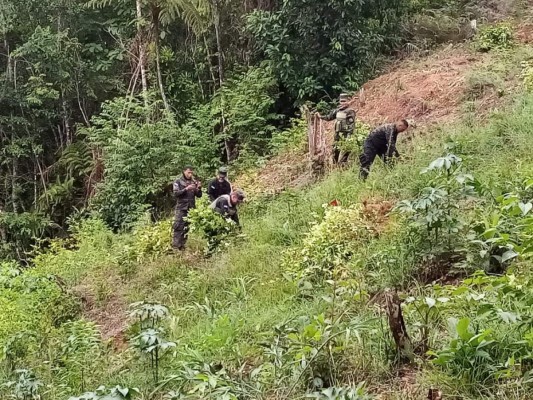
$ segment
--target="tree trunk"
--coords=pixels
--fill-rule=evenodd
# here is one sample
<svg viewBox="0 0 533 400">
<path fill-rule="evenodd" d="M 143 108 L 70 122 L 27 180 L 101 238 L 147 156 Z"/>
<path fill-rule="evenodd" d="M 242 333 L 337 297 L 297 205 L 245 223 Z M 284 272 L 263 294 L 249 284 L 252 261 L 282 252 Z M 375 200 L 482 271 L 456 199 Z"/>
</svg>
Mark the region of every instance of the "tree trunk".
<svg viewBox="0 0 533 400">
<path fill-rule="evenodd" d="M 205 35 L 203 35 L 207 56 L 207 64 L 209 68 L 209 72 L 211 76 L 212 82 L 211 94 L 214 94 L 216 90 L 216 83 L 217 81 L 213 71 L 212 61 L 213 63 L 213 57 L 209 48 L 209 43 L 208 45 L 207 39 Z"/>
<path fill-rule="evenodd" d="M 138 56 L 139 60 L 138 61 L 140 68 L 141 75 L 142 91 L 145 103 L 146 106 L 148 102 L 147 96 L 148 88 L 147 74 L 146 67 L 146 58 L 145 35 L 145 30 L 143 26 L 144 24 L 142 14 L 142 4 L 141 0 L 136 0 L 137 31 L 137 36 L 138 49 L 139 53 Z"/>
<path fill-rule="evenodd" d="M 155 50 L 156 64 L 156 70 L 159 89 L 162 101 L 166 110 L 170 113 L 170 107 L 165 93 L 160 62 L 160 20 L 159 22 L 160 14 L 160 9 L 156 6 L 152 6 L 152 20 L 153 38 Z"/>
<path fill-rule="evenodd" d="M 215 32 L 217 45 L 218 66 L 219 84 L 221 88 L 224 81 L 224 55 L 223 51 L 221 34 L 220 17 L 219 7 L 218 0 L 213 0 L 213 15 Z"/>
<path fill-rule="evenodd" d="M 18 161 L 18 157 L 12 154 L 12 163 L 11 186 L 11 204 L 13 213 L 18 213 L 18 165 L 19 167 Z M 11 143 L 14 143 L 15 138 L 13 132 Z"/>
</svg>

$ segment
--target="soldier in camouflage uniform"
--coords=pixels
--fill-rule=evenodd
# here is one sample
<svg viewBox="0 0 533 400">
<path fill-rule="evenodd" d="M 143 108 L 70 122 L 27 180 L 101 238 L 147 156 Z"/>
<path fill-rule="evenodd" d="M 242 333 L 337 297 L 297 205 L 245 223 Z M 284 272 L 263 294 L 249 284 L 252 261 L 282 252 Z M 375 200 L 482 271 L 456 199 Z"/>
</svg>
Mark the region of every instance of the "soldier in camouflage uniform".
<svg viewBox="0 0 533 400">
<path fill-rule="evenodd" d="M 360 165 L 361 163 L 360 175 L 363 180 L 367 178 L 372 164 L 378 155 L 387 164 L 389 164 L 393 156 L 398 158 L 400 156 L 396 148 L 396 143 L 398 134 L 408 130 L 409 124 L 406 120 L 402 120 L 394 124 L 387 124 L 374 129 L 365 140 L 363 148 L 363 152 L 360 156 Z"/>
<path fill-rule="evenodd" d="M 317 115 L 322 119 L 328 121 L 335 120 L 335 135 L 334 154 L 333 163 L 346 163 L 350 154 L 347 152 L 341 156 L 341 151 L 338 146 L 338 142 L 343 138 L 347 138 L 353 134 L 355 128 L 356 118 L 356 111 L 349 106 L 350 96 L 346 94 L 341 94 L 339 100 L 339 107 L 326 116 Z"/>
<path fill-rule="evenodd" d="M 177 250 L 184 250 L 187 239 L 188 223 L 186 220 L 189 210 L 195 208 L 196 204 L 196 198 L 200 198 L 202 195 L 201 182 L 195 180 L 193 176 L 193 168 L 188 166 L 184 168 L 182 176 L 173 183 L 173 194 L 177 201 L 175 211 L 175 221 L 173 225 L 173 236 L 172 247 Z"/>
<path fill-rule="evenodd" d="M 213 202 L 210 207 L 225 218 L 229 218 L 235 222 L 240 227 L 240 223 L 237 210 L 237 206 L 243 202 L 245 198 L 245 194 L 241 190 L 237 190 L 232 192 L 228 195 L 222 195 Z"/>
</svg>

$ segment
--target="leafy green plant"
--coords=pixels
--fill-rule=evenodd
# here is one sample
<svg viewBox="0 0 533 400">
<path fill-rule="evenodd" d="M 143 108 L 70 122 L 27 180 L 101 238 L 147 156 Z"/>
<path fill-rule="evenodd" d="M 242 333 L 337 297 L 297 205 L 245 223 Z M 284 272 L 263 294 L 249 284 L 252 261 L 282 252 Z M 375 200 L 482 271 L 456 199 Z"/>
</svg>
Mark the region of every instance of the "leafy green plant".
<svg viewBox="0 0 533 400">
<path fill-rule="evenodd" d="M 160 328 L 152 328 L 150 329 L 144 330 L 137 336 L 133 338 L 135 345 L 141 352 L 149 355 L 150 363 L 153 373 L 154 382 L 159 383 L 159 374 L 160 362 L 162 358 L 167 352 L 167 350 L 177 347 L 175 342 L 167 341 L 163 336 L 164 330 Z"/>
<path fill-rule="evenodd" d="M 419 350 L 420 354 L 424 354 L 429 350 L 430 346 L 429 340 L 432 329 L 438 321 L 441 306 L 450 301 L 450 299 L 446 297 L 440 297 L 436 298 L 428 297 L 420 298 L 410 297 L 405 300 L 405 310 L 407 315 L 411 314 L 415 314 L 414 318 L 417 321 L 411 324 L 418 329 L 420 341 Z"/>
<path fill-rule="evenodd" d="M 471 382 L 485 382 L 493 377 L 497 370 L 496 361 L 492 353 L 497 344 L 491 330 L 486 330 L 476 333 L 471 331 L 471 322 L 468 318 L 464 318 L 458 321 L 454 320 L 450 321 L 455 330 L 457 337 L 451 341 L 449 347 L 442 350 L 437 353 L 433 363 L 450 369 L 454 374 Z"/>
<path fill-rule="evenodd" d="M 62 378 L 64 382 L 80 383 L 81 389 L 84 392 L 87 378 L 87 372 L 91 370 L 95 363 L 99 358 L 102 353 L 100 332 L 94 323 L 83 320 L 66 322 L 62 327 L 64 340 L 59 343 L 61 350 L 61 359 L 65 366 L 65 373 Z"/>
<path fill-rule="evenodd" d="M 269 145 L 273 154 L 278 154 L 285 151 L 294 150 L 300 150 L 306 142 L 307 128 L 307 121 L 303 118 L 299 118 L 291 121 L 290 127 L 284 130 L 275 132 L 272 134 L 272 138 L 269 143 Z"/>
<path fill-rule="evenodd" d="M 132 250 L 136 255 L 137 261 L 145 257 L 149 257 L 153 259 L 164 254 L 169 250 L 170 242 L 169 238 L 171 233 L 172 223 L 172 219 L 166 219 L 153 224 L 140 226 L 134 230 L 133 234 L 135 239 Z"/>
<path fill-rule="evenodd" d="M 93 392 L 89 392 L 85 393 L 78 397 L 70 397 L 69 400 L 131 400 L 137 397 L 141 392 L 136 388 L 130 388 L 118 386 L 107 390 L 105 386 L 101 386 Z"/>
<path fill-rule="evenodd" d="M 481 51 L 488 51 L 496 49 L 505 49 L 510 47 L 514 44 L 513 39 L 514 35 L 512 26 L 508 23 L 501 23 L 493 25 L 486 25 L 481 28 L 476 36 L 475 41 L 477 49 Z"/>
<path fill-rule="evenodd" d="M 345 388 L 343 387 L 331 387 L 312 394 L 307 395 L 306 397 L 321 400 L 369 400 L 373 398 L 369 395 L 368 395 L 365 389 L 365 384 L 364 382 L 354 387 Z"/>
<path fill-rule="evenodd" d="M 11 390 L 10 398 L 14 399 L 21 400 L 41 400 L 41 394 L 40 394 L 43 384 L 35 375 L 32 371 L 23 369 L 21 370 L 16 370 L 15 373 L 18 374 L 18 379 L 15 381 L 10 381 L 4 385 Z"/>
<path fill-rule="evenodd" d="M 506 193 L 495 198 L 494 205 L 491 212 L 484 210 L 478 221 L 473 226 L 469 239 L 469 243 L 478 250 L 479 258 L 486 269 L 490 269 L 495 262 L 501 268 L 518 257 L 531 258 L 533 251 L 533 202 L 523 199 L 515 193 Z"/>
<path fill-rule="evenodd" d="M 401 213 L 405 214 L 416 229 L 422 228 L 426 230 L 430 245 L 434 251 L 441 247 L 445 247 L 449 252 L 452 248 L 452 235 L 457 234 L 463 225 L 459 210 L 459 201 L 473 193 L 472 183 L 474 179 L 471 175 L 462 173 L 461 167 L 462 159 L 453 154 L 449 154 L 433 161 L 423 172 L 435 174 L 428 186 L 424 188 L 415 200 L 405 200 L 399 203 L 396 209 Z"/>
<path fill-rule="evenodd" d="M 145 329 L 154 328 L 163 320 L 169 318 L 169 311 L 167 307 L 161 304 L 145 302 L 144 300 L 140 302 L 133 303 L 128 307 L 130 308 L 129 317 L 134 320 L 138 323 L 141 330 Z"/>
<path fill-rule="evenodd" d="M 340 206 L 335 207 L 325 206 L 325 213 L 322 221 L 316 221 L 311 225 L 310 230 L 304 239 L 301 247 L 289 250 L 285 256 L 283 266 L 285 271 L 302 286 L 311 285 L 315 283 L 320 283 L 332 275 L 335 269 L 343 266 L 351 256 L 355 245 L 369 239 L 374 233 L 372 224 L 364 219 L 360 206 L 352 206 L 347 208 Z"/>
<path fill-rule="evenodd" d="M 169 349 L 177 347 L 175 342 L 167 341 L 164 337 L 165 330 L 158 326 L 163 320 L 169 318 L 169 311 L 167 307 L 160 304 L 152 303 L 141 301 L 130 305 L 129 317 L 134 320 L 140 331 L 138 335 L 132 338 L 132 343 L 141 353 L 149 355 L 150 365 L 152 369 L 154 381 L 158 384 L 159 376 L 160 361 Z"/>
<path fill-rule="evenodd" d="M 209 207 L 209 203 L 204 201 L 205 202 L 198 202 L 197 207 L 194 209 L 189 211 L 188 218 L 190 224 L 190 232 L 198 232 L 202 233 L 207 242 L 206 254 L 212 254 L 221 248 L 221 246 L 227 246 L 230 244 L 229 240 L 232 235 L 237 232 L 238 228 L 233 220 L 224 218 Z"/>
<path fill-rule="evenodd" d="M 256 393 L 251 386 L 238 385 L 236 381 L 230 377 L 227 371 L 220 366 L 199 361 L 191 361 L 182 363 L 179 369 L 179 373 L 168 378 L 165 383 L 175 385 L 180 388 L 167 393 L 164 398 L 170 400 L 184 399 L 199 400 L 203 399 L 210 400 L 236 400 L 244 396 L 250 396 Z"/>
<path fill-rule="evenodd" d="M 337 145 L 340 151 L 350 153 L 352 154 L 352 158 L 357 156 L 360 152 L 361 153 L 364 142 L 368 135 L 371 130 L 371 126 L 360 121 L 357 121 L 355 129 L 352 135 L 346 138 L 342 138 L 338 141 Z"/>
</svg>

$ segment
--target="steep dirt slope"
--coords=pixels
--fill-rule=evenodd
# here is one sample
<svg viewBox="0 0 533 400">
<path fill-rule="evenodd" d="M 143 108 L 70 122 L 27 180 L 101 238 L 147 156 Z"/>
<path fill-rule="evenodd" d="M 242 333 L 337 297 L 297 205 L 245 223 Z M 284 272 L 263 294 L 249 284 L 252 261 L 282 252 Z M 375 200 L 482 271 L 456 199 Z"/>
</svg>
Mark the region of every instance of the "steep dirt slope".
<svg viewBox="0 0 533 400">
<path fill-rule="evenodd" d="M 425 134 L 431 125 L 454 121 L 464 114 L 463 106 L 467 100 L 472 100 L 472 93 L 478 72 L 487 69 L 487 65 L 494 63 L 495 54 L 476 52 L 470 43 L 447 46 L 426 57 L 415 57 L 400 61 L 381 76 L 366 83 L 360 92 L 354 95 L 351 105 L 357 110 L 358 120 L 371 126 L 392 122 L 399 119 L 406 119 L 416 122 L 416 128 L 410 130 L 410 135 Z M 235 185 L 244 189 L 253 197 L 258 194 L 275 194 L 287 189 L 306 186 L 314 180 L 310 170 L 308 156 L 302 151 L 293 150 L 273 157 L 261 170 L 236 178 Z M 481 93 L 475 93 L 475 109 L 477 117 L 482 117 L 510 99 L 502 94 L 512 93 L 514 88 L 519 82 L 519 74 L 514 71 L 508 76 L 502 77 L 501 87 L 491 86 L 491 82 L 484 82 L 481 77 Z M 515 36 L 517 45 L 526 47 L 533 43 L 533 23 L 530 16 L 523 16 L 522 22 L 517 26 Z M 333 141 L 333 123 L 324 123 L 324 127 L 329 133 L 329 143 Z"/>
<path fill-rule="evenodd" d="M 455 119 L 459 116 L 461 104 L 464 100 L 467 89 L 467 75 L 485 61 L 490 56 L 473 52 L 466 46 L 449 46 L 426 58 L 413 59 L 402 62 L 383 75 L 365 84 L 361 92 L 356 94 L 351 103 L 354 108 L 358 110 L 358 120 L 373 126 L 405 118 L 415 121 L 419 131 L 427 125 Z M 252 197 L 257 193 L 277 193 L 287 188 L 304 186 L 313 180 L 306 155 L 302 152 L 293 151 L 279 155 L 270 160 L 264 168 L 250 176 L 239 177 L 235 183 L 249 192 Z M 330 132 L 329 141 L 333 141 L 333 123 L 324 123 L 324 128 Z"/>
</svg>

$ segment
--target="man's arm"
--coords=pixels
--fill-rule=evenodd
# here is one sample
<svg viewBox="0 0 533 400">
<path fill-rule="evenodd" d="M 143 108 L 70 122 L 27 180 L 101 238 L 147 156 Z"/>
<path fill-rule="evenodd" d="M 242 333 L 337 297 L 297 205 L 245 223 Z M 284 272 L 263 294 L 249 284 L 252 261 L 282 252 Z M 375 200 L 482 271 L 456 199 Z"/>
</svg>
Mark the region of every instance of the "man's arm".
<svg viewBox="0 0 533 400">
<path fill-rule="evenodd" d="M 209 185 L 207 191 L 208 196 L 211 202 L 215 201 L 216 200 L 216 196 L 215 192 L 216 188 L 215 182 L 216 184 L 216 180 L 214 180 L 209 183 Z"/>
<path fill-rule="evenodd" d="M 187 190 L 186 187 L 185 187 L 182 185 L 180 180 L 178 180 L 173 183 L 173 193 L 176 198 L 182 197 L 186 194 Z"/>
<path fill-rule="evenodd" d="M 398 157 L 400 155 L 399 154 L 396 148 L 397 135 L 394 130 L 389 131 L 391 132 L 387 132 L 387 157 L 391 157 L 394 156 Z"/>
<path fill-rule="evenodd" d="M 231 217 L 231 219 L 238 225 L 236 226 L 240 226 L 239 215 L 238 217 L 238 212 L 235 212 Z"/>
</svg>

